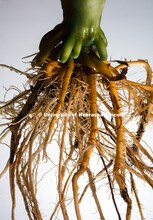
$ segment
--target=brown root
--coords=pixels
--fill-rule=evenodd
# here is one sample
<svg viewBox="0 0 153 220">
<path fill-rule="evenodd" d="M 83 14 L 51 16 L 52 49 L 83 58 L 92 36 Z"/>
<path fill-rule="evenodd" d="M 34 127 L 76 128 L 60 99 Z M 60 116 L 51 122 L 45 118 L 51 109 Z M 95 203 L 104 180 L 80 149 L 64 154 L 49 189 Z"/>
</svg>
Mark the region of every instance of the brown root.
<svg viewBox="0 0 153 220">
<path fill-rule="evenodd" d="M 10 175 L 10 185 L 12 201 L 12 219 L 15 220 L 15 186 L 17 185 L 21 192 L 29 219 L 43 219 L 40 200 L 38 196 L 39 184 L 48 175 L 54 176 L 58 171 L 57 184 L 58 198 L 55 205 L 51 211 L 50 219 L 56 218 L 59 213 L 65 220 L 72 219 L 69 208 L 69 204 L 74 200 L 75 213 L 78 220 L 82 219 L 83 214 L 81 211 L 82 202 L 91 190 L 97 210 L 101 219 L 105 219 L 105 211 L 102 206 L 101 199 L 100 188 L 107 179 L 117 218 L 121 219 L 121 211 L 117 203 L 116 195 L 116 189 L 118 189 L 121 197 L 127 205 L 125 213 L 127 220 L 131 219 L 132 206 L 132 202 L 129 183 L 134 193 L 140 214 L 142 220 L 144 219 L 135 181 L 134 176 L 147 183 L 153 188 L 153 169 L 151 165 L 153 161 L 152 151 L 141 143 L 143 135 L 152 115 L 153 92 L 152 81 L 152 71 L 148 63 L 142 60 L 134 61 L 118 61 L 119 65 L 114 67 L 109 63 L 101 61 L 93 52 L 83 51 L 77 60 L 70 59 L 65 65 L 57 61 L 57 56 L 60 45 L 56 48 L 54 48 L 48 60 L 43 63 L 40 67 L 34 69 L 33 73 L 24 73 L 14 68 L 14 71 L 18 72 L 27 76 L 31 87 L 17 95 L 7 102 L 1 102 L 0 110 L 6 122 L 3 124 L 4 128 L 0 135 L 0 142 L 4 141 L 10 130 L 12 135 L 11 140 L 10 153 L 10 157 L 4 169 L 0 175 L 1 179 L 9 167 Z M 128 69 L 132 66 L 140 66 L 144 68 L 146 72 L 146 80 L 137 82 L 128 79 Z M 50 169 L 44 171 L 41 167 L 43 162 L 44 167 L 49 164 Z M 132 122 L 134 129 L 127 127 Z M 84 185 L 79 183 L 83 177 Z M 10 69 L 13 67 L 4 66 Z M 56 170 L 54 175 L 52 170 Z M 72 192 L 70 189 L 70 184 L 72 187 Z"/>
</svg>

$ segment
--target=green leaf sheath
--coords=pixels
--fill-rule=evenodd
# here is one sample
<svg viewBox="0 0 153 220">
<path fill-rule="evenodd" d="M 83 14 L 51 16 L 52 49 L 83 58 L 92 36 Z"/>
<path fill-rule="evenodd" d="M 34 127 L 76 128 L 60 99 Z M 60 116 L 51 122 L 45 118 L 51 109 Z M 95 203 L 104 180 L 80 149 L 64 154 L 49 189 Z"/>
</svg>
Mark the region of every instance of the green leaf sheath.
<svg viewBox="0 0 153 220">
<path fill-rule="evenodd" d="M 105 0 L 61 0 L 62 7 L 63 11 L 63 22 L 55 27 L 52 31 L 48 32 L 42 39 L 39 47 L 40 51 L 34 59 L 35 64 L 39 64 L 45 61 L 45 60 L 49 55 L 51 51 L 55 46 L 61 42 L 63 42 L 62 48 L 60 52 L 59 58 L 63 63 L 67 61 L 71 54 L 76 59 L 79 55 L 82 48 L 91 48 L 92 45 L 96 48 L 99 55 L 102 60 L 107 60 L 107 53 L 106 49 L 107 45 L 107 40 L 103 32 L 100 27 L 101 16 L 105 2 Z"/>
</svg>

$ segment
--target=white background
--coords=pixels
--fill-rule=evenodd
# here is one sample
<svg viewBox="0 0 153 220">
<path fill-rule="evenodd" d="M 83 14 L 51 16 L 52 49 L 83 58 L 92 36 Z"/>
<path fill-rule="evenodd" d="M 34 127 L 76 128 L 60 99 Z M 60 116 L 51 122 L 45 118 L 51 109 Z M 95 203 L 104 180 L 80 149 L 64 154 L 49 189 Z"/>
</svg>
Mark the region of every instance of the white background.
<svg viewBox="0 0 153 220">
<path fill-rule="evenodd" d="M 15 67 L 24 71 L 30 66 L 22 62 L 22 57 L 29 55 L 38 51 L 39 42 L 42 36 L 56 25 L 62 21 L 62 13 L 60 5 L 60 0 L 0 0 L 0 64 L 4 63 Z M 108 40 L 108 59 L 122 59 L 127 58 L 127 60 L 147 59 L 153 69 L 153 0 L 106 0 L 106 4 L 104 10 L 102 20 L 102 28 L 104 31 Z M 11 203 L 9 191 L 9 180 L 8 175 L 5 175 L 1 181 L 0 179 L 0 219 L 5 220 L 10 220 L 10 211 Z M 0 69 L 0 97 L 2 101 L 3 99 L 5 91 L 4 87 L 8 88 L 10 85 L 14 85 L 22 89 L 23 85 L 26 81 L 25 77 L 1 68 Z M 140 186 L 140 194 L 144 204 L 145 215 L 147 220 L 153 219 L 152 203 L 153 201 L 153 194 L 150 188 L 146 184 Z M 9 149 L 1 144 L 0 146 L 0 169 L 1 171 L 9 155 Z M 21 204 L 17 209 L 16 220 L 20 219 L 27 220 L 21 199 Z M 148 129 L 146 136 L 145 137 L 150 145 L 152 145 L 151 134 Z M 139 215 L 135 213 L 135 217 L 132 217 L 133 220 L 140 219 Z M 117 220 L 112 215 L 111 220 Z"/>
</svg>

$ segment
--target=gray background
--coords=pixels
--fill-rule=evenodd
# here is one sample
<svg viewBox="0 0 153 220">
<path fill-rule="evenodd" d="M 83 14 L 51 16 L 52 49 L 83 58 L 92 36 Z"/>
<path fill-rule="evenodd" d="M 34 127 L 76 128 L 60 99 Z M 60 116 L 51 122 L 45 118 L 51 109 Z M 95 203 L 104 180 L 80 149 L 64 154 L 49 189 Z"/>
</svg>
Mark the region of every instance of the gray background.
<svg viewBox="0 0 153 220">
<path fill-rule="evenodd" d="M 38 51 L 39 42 L 42 36 L 62 20 L 62 13 L 59 0 L 25 0 L 27 1 L 19 0 L 0 0 L 0 63 L 4 63 L 15 67 L 22 70 L 26 70 L 30 65 L 23 63 L 22 57 L 32 54 Z M 153 69 L 153 0 L 106 0 L 106 4 L 104 10 L 102 20 L 102 27 L 108 40 L 108 59 L 122 59 L 127 58 L 127 60 L 147 59 Z M 5 175 L 1 181 L 0 179 L 0 219 L 5 220 L 10 219 L 10 211 L 11 203 L 9 191 L 9 180 L 8 175 Z M 25 77 L 1 68 L 0 69 L 0 97 L 2 101 L 5 91 L 4 87 L 8 88 L 10 85 L 14 85 L 22 89 L 23 85 L 26 81 Z M 140 196 L 142 199 L 145 215 L 147 220 L 153 219 L 152 202 L 153 194 L 149 187 L 145 184 L 139 184 Z M 9 149 L 1 144 L 0 149 L 1 160 L 0 158 L 0 171 L 3 167 L 9 155 Z M 23 206 L 22 199 L 18 199 L 20 205 L 16 208 L 16 220 L 22 219 L 27 220 Z M 152 144 L 150 130 L 148 129 L 145 137 L 150 145 Z M 132 219 L 140 219 L 138 212 L 133 214 Z M 112 213 L 112 215 L 111 220 L 117 220 Z M 6 98 L 9 99 L 9 93 Z"/>
</svg>

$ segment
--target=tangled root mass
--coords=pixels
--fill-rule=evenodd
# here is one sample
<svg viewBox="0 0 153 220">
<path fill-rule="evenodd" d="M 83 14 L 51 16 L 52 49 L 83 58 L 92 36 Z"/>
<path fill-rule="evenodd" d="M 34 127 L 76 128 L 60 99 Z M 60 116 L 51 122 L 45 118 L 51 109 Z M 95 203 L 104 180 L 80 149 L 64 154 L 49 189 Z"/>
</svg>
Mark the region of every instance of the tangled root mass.
<svg viewBox="0 0 153 220">
<path fill-rule="evenodd" d="M 12 219 L 15 219 L 15 185 L 17 185 L 22 194 L 25 206 L 29 219 L 43 219 L 37 198 L 37 187 L 39 172 L 39 167 L 42 161 L 49 161 L 51 166 L 56 166 L 58 171 L 58 181 L 57 185 L 58 197 L 58 201 L 51 213 L 50 219 L 54 218 L 60 208 L 64 219 L 71 219 L 69 212 L 69 207 L 67 203 L 70 189 L 69 185 L 72 185 L 73 192 L 72 199 L 74 203 L 77 219 L 82 219 L 80 210 L 81 202 L 85 195 L 88 188 L 90 188 L 101 220 L 105 219 L 104 212 L 101 204 L 99 200 L 99 192 L 97 186 L 97 182 L 102 185 L 105 178 L 109 186 L 111 195 L 118 219 L 121 219 L 120 210 L 115 199 L 115 191 L 114 186 L 117 184 L 120 194 L 127 205 L 125 213 L 127 219 L 131 219 L 132 204 L 132 200 L 130 196 L 130 186 L 134 193 L 139 210 L 141 219 L 144 219 L 141 204 L 138 195 L 134 178 L 137 177 L 148 184 L 153 188 L 153 170 L 151 165 L 153 161 L 152 152 L 149 148 L 144 147 L 141 142 L 146 127 L 152 115 L 153 92 L 152 81 L 152 71 L 148 63 L 142 60 L 125 62 L 119 60 L 114 68 L 110 63 L 103 62 L 92 52 L 84 51 L 79 58 L 75 60 L 71 59 L 65 64 L 56 61 L 56 48 L 46 63 L 35 69 L 33 73 L 26 74 L 30 85 L 28 89 L 20 93 L 10 100 L 0 106 L 1 115 L 7 120 L 4 130 L 0 135 L 1 142 L 10 131 L 11 133 L 10 157 L 1 177 L 9 167 L 10 179 L 10 184 L 12 200 Z M 137 66 L 144 67 L 146 72 L 146 82 L 136 82 L 128 80 L 128 71 L 133 66 Z M 78 180 L 85 172 L 87 173 L 86 184 L 80 195 Z M 53 152 L 50 154 L 50 148 L 59 148 L 59 160 L 55 162 Z M 93 167 L 94 161 L 92 160 L 97 160 L 97 168 Z M 47 175 L 45 171 L 43 175 Z"/>
</svg>

